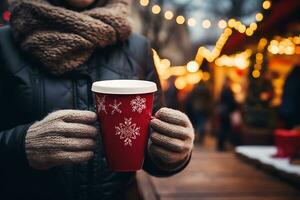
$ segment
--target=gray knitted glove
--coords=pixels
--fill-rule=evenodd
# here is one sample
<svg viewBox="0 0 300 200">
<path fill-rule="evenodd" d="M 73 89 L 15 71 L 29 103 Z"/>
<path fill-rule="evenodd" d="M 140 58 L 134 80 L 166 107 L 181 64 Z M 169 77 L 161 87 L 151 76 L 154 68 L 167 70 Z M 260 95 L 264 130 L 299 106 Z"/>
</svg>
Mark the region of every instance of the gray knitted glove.
<svg viewBox="0 0 300 200">
<path fill-rule="evenodd" d="M 28 130 L 25 140 L 25 149 L 29 165 L 33 168 L 38 169 L 48 169 L 56 166 L 80 162 L 88 160 L 93 157 L 93 151 L 96 145 L 95 138 L 99 131 L 94 126 L 90 125 L 95 122 L 98 116 L 94 112 L 73 110 L 60 110 L 50 114 L 42 120 L 33 124 Z"/>
<path fill-rule="evenodd" d="M 179 111 L 167 108 L 161 108 L 156 114 L 154 119 L 152 119 L 150 124 L 154 131 L 151 135 L 148 148 L 149 155 L 153 162 L 161 169 L 169 171 L 173 171 L 178 169 L 185 165 L 189 158 L 193 147 L 194 135 L 194 130 L 190 121 L 188 117 L 183 113 Z"/>
</svg>

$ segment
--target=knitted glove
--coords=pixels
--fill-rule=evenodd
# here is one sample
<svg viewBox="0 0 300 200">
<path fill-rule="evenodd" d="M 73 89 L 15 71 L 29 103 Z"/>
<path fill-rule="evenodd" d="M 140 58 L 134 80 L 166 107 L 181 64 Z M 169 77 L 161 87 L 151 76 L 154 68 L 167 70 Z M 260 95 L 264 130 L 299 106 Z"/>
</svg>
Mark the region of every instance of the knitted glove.
<svg viewBox="0 0 300 200">
<path fill-rule="evenodd" d="M 188 117 L 183 113 L 179 111 L 167 108 L 162 108 L 155 114 L 155 118 L 151 120 L 151 127 L 153 128 L 154 132 L 151 134 L 148 148 L 149 155 L 153 162 L 161 169 L 169 171 L 173 171 L 179 169 L 184 166 L 189 159 L 193 147 L 194 135 L 194 130 L 190 121 Z"/>
<path fill-rule="evenodd" d="M 38 169 L 48 169 L 56 166 L 68 164 L 77 163 L 88 160 L 93 157 L 93 150 L 96 146 L 95 138 L 99 131 L 94 126 L 90 125 L 95 122 L 97 118 L 96 114 L 94 112 L 73 110 L 60 110 L 50 114 L 42 120 L 33 124 L 28 130 L 25 139 L 25 149 L 29 165 L 33 168 Z"/>
</svg>

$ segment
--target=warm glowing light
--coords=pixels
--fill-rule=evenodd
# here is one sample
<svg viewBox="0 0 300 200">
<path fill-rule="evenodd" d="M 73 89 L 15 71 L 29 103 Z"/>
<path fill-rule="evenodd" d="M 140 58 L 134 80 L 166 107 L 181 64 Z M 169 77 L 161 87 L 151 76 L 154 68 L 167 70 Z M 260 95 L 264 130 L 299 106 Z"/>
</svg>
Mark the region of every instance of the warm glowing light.
<svg viewBox="0 0 300 200">
<path fill-rule="evenodd" d="M 269 43 L 272 45 L 278 45 L 280 43 L 276 40 L 273 40 Z"/>
<path fill-rule="evenodd" d="M 235 26 L 236 20 L 232 18 L 232 20 L 231 18 L 228 22 L 229 27 L 231 27 L 231 28 Z"/>
<path fill-rule="evenodd" d="M 164 15 L 164 16 L 167 20 L 171 20 L 174 16 L 173 12 L 171 11 L 166 11 Z"/>
<path fill-rule="evenodd" d="M 224 33 L 226 36 L 230 36 L 232 33 L 232 32 L 231 28 L 226 28 L 224 32 Z"/>
<path fill-rule="evenodd" d="M 213 55 L 209 54 L 206 56 L 207 61 L 209 62 L 213 62 L 215 58 Z"/>
<path fill-rule="evenodd" d="M 263 54 L 261 53 L 257 53 L 256 56 L 257 61 L 258 60 L 262 60 L 263 58 Z"/>
<path fill-rule="evenodd" d="M 250 24 L 250 29 L 254 30 L 253 31 L 257 29 L 257 23 L 254 22 Z"/>
<path fill-rule="evenodd" d="M 203 81 L 208 81 L 210 79 L 210 75 L 209 72 L 203 72 L 203 78 L 202 76 Z"/>
<path fill-rule="evenodd" d="M 293 38 L 286 38 L 274 37 L 278 39 L 279 40 L 272 40 L 269 45 L 268 47 L 268 51 L 273 54 L 277 54 L 294 55 L 297 51 L 296 45 L 293 41 Z"/>
<path fill-rule="evenodd" d="M 235 25 L 234 26 L 234 27 L 237 31 L 242 24 L 240 21 L 236 21 Z"/>
<path fill-rule="evenodd" d="M 263 14 L 261 13 L 257 13 L 255 17 L 256 21 L 262 21 L 263 19 Z"/>
<path fill-rule="evenodd" d="M 293 42 L 296 44 L 300 44 L 300 35 L 299 37 L 295 36 L 294 38 L 293 36 Z"/>
<path fill-rule="evenodd" d="M 271 1 L 267 0 L 265 0 L 263 3 L 263 8 L 265 9 L 269 9 L 271 6 Z"/>
<path fill-rule="evenodd" d="M 292 55 L 295 54 L 295 47 L 291 45 L 292 46 L 287 46 L 285 49 L 284 54 L 288 55 Z"/>
<path fill-rule="evenodd" d="M 188 74 L 186 77 L 187 82 L 190 84 L 196 84 L 201 81 L 201 80 L 203 76 L 203 75 L 202 71 L 198 71 L 200 72 Z"/>
<path fill-rule="evenodd" d="M 153 15 L 154 14 L 159 14 L 161 11 L 161 7 L 158 5 L 154 5 L 152 8 Z"/>
<path fill-rule="evenodd" d="M 273 54 L 277 54 L 279 52 L 279 48 L 277 46 L 273 45 L 274 46 L 269 46 L 268 48 L 269 52 L 271 52 Z"/>
<path fill-rule="evenodd" d="M 250 61 L 249 59 L 252 54 L 252 51 L 249 49 L 248 49 L 243 52 L 236 54 L 228 56 L 229 55 L 223 55 L 217 59 L 216 58 L 215 64 L 219 66 L 236 67 L 240 69 L 244 69 L 250 66 Z"/>
<path fill-rule="evenodd" d="M 241 25 L 238 27 L 238 31 L 241 33 L 244 33 L 246 30 L 246 26 L 245 25 Z"/>
<path fill-rule="evenodd" d="M 140 0 L 140 5 L 145 7 L 149 5 L 149 0 Z"/>
<path fill-rule="evenodd" d="M 227 22 L 226 21 L 222 19 L 222 21 L 221 19 L 218 23 L 219 28 L 223 29 L 226 28 L 227 24 Z"/>
<path fill-rule="evenodd" d="M 259 78 L 260 76 L 260 71 L 258 70 L 253 70 L 252 74 L 253 78 Z"/>
<path fill-rule="evenodd" d="M 193 72 L 197 72 L 198 71 L 200 66 L 199 65 L 196 61 L 190 61 L 187 65 L 187 71 L 193 73 Z"/>
<path fill-rule="evenodd" d="M 258 70 L 260 70 L 262 66 L 260 62 L 260 65 L 259 63 L 255 63 L 257 64 L 254 64 L 254 68 Z"/>
<path fill-rule="evenodd" d="M 202 24 L 203 28 L 207 29 L 211 26 L 211 22 L 207 19 L 203 21 Z"/>
<path fill-rule="evenodd" d="M 247 28 L 246 31 L 246 35 L 248 36 L 252 36 L 254 32 L 253 31 L 252 29 Z"/>
<path fill-rule="evenodd" d="M 186 67 L 182 66 L 175 66 L 177 67 L 173 67 L 169 68 L 170 73 L 174 76 L 182 76 L 186 74 L 187 72 Z"/>
<path fill-rule="evenodd" d="M 235 93 L 239 93 L 243 90 L 242 89 L 241 85 L 237 83 L 233 83 L 231 86 L 232 91 Z"/>
<path fill-rule="evenodd" d="M 185 88 L 187 84 L 185 77 L 178 77 L 175 81 L 175 87 L 179 90 L 181 90 Z"/>
<path fill-rule="evenodd" d="M 170 78 L 171 74 L 167 71 L 165 71 L 162 75 L 161 73 L 159 77 L 164 80 L 166 80 Z"/>
<path fill-rule="evenodd" d="M 165 68 L 169 68 L 171 65 L 171 64 L 170 60 L 166 59 L 162 59 L 164 60 L 161 60 L 161 66 L 162 64 Z"/>
<path fill-rule="evenodd" d="M 180 15 L 178 17 L 177 15 L 176 22 L 179 24 L 184 24 L 185 20 L 184 16 Z"/>
<path fill-rule="evenodd" d="M 194 18 L 189 18 L 187 23 L 188 23 L 189 26 L 192 27 L 196 26 L 197 22 Z"/>
<path fill-rule="evenodd" d="M 265 38 L 261 38 L 259 41 L 257 48 L 258 51 L 263 51 L 263 49 L 264 49 L 268 42 L 269 41 Z"/>
<path fill-rule="evenodd" d="M 200 54 L 204 54 L 204 51 L 207 49 L 204 47 L 200 47 L 198 50 L 199 55 Z"/>
</svg>

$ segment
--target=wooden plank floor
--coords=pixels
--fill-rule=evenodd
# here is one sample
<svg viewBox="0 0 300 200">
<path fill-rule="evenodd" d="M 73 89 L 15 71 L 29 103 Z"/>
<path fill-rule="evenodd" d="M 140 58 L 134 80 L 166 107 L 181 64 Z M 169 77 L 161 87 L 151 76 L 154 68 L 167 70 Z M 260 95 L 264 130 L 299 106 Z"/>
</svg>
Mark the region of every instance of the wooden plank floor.
<svg viewBox="0 0 300 200">
<path fill-rule="evenodd" d="M 300 191 L 276 178 L 250 165 L 239 160 L 233 152 L 225 153 L 220 153 L 206 150 L 196 147 L 193 153 L 192 159 L 188 167 L 182 172 L 172 177 L 166 178 L 157 178 L 148 176 L 145 172 L 138 172 L 138 182 L 140 190 L 146 200 L 158 199 L 167 200 L 194 200 L 198 199 L 205 200 L 296 200 L 300 199 Z"/>
</svg>

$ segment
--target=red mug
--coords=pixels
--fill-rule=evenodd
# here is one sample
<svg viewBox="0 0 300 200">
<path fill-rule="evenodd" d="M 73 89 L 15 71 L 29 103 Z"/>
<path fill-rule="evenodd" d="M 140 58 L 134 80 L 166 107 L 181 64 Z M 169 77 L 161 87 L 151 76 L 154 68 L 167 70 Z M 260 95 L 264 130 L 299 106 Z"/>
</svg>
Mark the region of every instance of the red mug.
<svg viewBox="0 0 300 200">
<path fill-rule="evenodd" d="M 292 130 L 288 130 L 278 129 L 276 130 L 275 131 L 275 143 L 277 150 L 275 157 L 283 157 L 281 158 L 289 157 L 293 157 L 299 154 L 300 148 L 300 134 L 298 131 Z"/>
<path fill-rule="evenodd" d="M 105 81 L 94 82 L 92 86 L 92 90 L 95 94 L 97 112 L 102 133 L 103 143 L 109 168 L 114 171 L 120 171 L 125 172 L 136 171 L 142 168 L 145 150 L 147 146 L 147 142 L 149 137 L 149 123 L 151 118 L 154 94 L 157 90 L 156 84 L 152 82 L 139 80 L 109 80 Z"/>
</svg>

